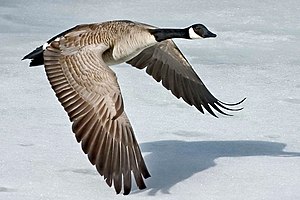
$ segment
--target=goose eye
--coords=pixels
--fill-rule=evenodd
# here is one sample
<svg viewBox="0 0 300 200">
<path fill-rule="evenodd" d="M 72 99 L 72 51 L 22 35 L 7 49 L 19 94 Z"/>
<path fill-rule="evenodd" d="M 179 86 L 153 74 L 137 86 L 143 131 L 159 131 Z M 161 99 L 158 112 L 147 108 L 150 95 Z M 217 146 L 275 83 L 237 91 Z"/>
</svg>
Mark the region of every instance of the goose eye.
<svg viewBox="0 0 300 200">
<path fill-rule="evenodd" d="M 203 37 L 204 33 L 204 31 L 202 27 L 201 26 L 198 26 L 194 27 L 195 34 L 196 32 L 199 36 Z"/>
</svg>

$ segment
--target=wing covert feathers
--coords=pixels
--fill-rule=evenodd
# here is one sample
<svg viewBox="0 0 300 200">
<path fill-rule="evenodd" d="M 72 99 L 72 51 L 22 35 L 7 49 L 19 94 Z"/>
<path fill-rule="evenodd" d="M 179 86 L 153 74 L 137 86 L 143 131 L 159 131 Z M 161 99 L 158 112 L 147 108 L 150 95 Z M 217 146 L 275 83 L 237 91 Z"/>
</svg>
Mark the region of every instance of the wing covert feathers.
<svg viewBox="0 0 300 200">
<path fill-rule="evenodd" d="M 45 68 L 48 79 L 60 102 L 68 114 L 70 119 L 73 123 L 72 128 L 78 142 L 81 142 L 82 148 L 87 155 L 91 163 L 96 166 L 97 170 L 104 178 L 109 186 L 114 185 L 116 193 L 120 193 L 122 189 L 124 194 L 129 194 L 131 189 L 131 172 L 133 172 L 138 188 L 143 189 L 145 188 L 144 178 L 150 177 L 132 128 L 130 123 L 124 111 L 124 107 L 122 98 L 115 74 L 108 68 L 102 60 L 101 55 L 107 48 L 105 45 L 99 45 L 98 49 L 93 46 L 92 47 L 68 46 L 68 41 L 62 38 L 58 41 L 53 41 L 44 52 Z"/>
</svg>

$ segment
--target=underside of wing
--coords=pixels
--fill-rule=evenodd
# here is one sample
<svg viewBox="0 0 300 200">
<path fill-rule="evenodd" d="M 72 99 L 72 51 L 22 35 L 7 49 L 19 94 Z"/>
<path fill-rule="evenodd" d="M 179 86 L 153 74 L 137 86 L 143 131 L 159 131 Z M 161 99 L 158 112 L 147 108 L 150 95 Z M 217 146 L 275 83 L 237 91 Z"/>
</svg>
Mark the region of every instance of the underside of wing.
<svg viewBox="0 0 300 200">
<path fill-rule="evenodd" d="M 222 114 L 229 115 L 219 108 L 231 111 L 237 111 L 243 108 L 231 108 L 231 106 L 236 106 L 243 102 L 245 99 L 237 103 L 229 104 L 219 100 L 212 95 L 192 68 L 186 59 L 172 40 L 166 40 L 146 49 L 132 59 L 126 62 L 140 69 L 146 68 L 146 72 L 154 78 L 158 82 L 162 81 L 163 86 L 172 92 L 177 98 L 181 98 L 190 105 L 195 106 L 200 112 L 204 113 L 203 107 L 211 114 L 216 117 L 218 116 L 213 112 L 212 108 Z"/>
<path fill-rule="evenodd" d="M 61 37 L 60 40 L 52 41 L 46 49 L 44 53 L 44 61 L 46 73 L 52 87 L 55 92 L 57 97 L 64 108 L 73 124 L 72 129 L 75 134 L 77 141 L 81 143 L 83 151 L 87 154 L 90 161 L 104 178 L 109 186 L 113 184 L 116 191 L 119 194 L 123 187 L 124 194 L 128 194 L 131 190 L 131 172 L 134 175 L 138 188 L 142 189 L 146 187 L 144 182 L 144 178 L 150 177 L 142 156 L 131 125 L 124 111 L 123 102 L 115 74 L 105 64 L 102 60 L 101 55 L 108 47 L 102 44 L 82 47 L 68 44 L 68 37 Z M 73 43 L 76 38 L 71 38 Z"/>
</svg>

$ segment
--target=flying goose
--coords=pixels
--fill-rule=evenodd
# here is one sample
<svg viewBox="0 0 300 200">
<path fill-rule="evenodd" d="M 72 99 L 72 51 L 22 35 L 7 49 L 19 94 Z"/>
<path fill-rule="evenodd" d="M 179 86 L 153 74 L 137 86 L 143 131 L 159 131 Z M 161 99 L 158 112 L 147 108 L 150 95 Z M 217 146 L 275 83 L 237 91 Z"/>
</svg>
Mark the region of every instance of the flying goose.
<svg viewBox="0 0 300 200">
<path fill-rule="evenodd" d="M 150 176 L 142 156 L 130 122 L 124 110 L 124 104 L 116 75 L 108 66 L 125 62 L 139 69 L 146 68 L 146 72 L 168 89 L 178 98 L 182 98 L 187 103 L 194 106 L 203 114 L 205 109 L 212 115 L 217 117 L 213 109 L 222 114 L 229 115 L 219 108 L 237 112 L 243 108 L 229 108 L 242 103 L 245 99 L 237 103 L 229 104 L 220 101 L 211 94 L 197 75 L 190 64 L 171 39 L 176 38 L 192 39 L 216 37 L 216 34 L 212 33 L 203 24 L 195 24 L 183 29 L 163 29 L 141 23 L 122 20 L 92 24 L 78 25 L 57 35 L 27 55 L 22 59 L 31 59 L 30 66 L 44 65 L 48 79 L 58 99 L 68 114 L 72 125 L 72 130 L 75 134 L 77 141 L 81 143 L 83 150 L 87 155 L 91 163 L 96 166 L 97 170 L 104 178 L 109 186 L 113 184 L 117 195 L 123 190 L 123 194 L 128 195 L 131 190 L 131 173 L 133 173 L 138 189 L 146 188 L 144 180 Z"/>
</svg>

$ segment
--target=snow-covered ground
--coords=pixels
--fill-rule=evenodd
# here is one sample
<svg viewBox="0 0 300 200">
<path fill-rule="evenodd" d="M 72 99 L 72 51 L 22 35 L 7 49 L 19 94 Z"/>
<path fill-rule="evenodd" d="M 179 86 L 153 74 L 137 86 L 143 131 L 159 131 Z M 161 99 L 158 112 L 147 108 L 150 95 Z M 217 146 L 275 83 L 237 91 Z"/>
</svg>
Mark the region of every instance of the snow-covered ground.
<svg viewBox="0 0 300 200">
<path fill-rule="evenodd" d="M 0 0 L 0 7 L 0 195 L 0 200 L 65 199 L 151 199 L 260 200 L 295 200 L 300 198 L 300 48 L 300 0 L 273 0 L 201 1 L 197 0 L 183 1 L 142 1 L 88 0 L 68 1 L 62 0 L 44 1 Z M 235 102 L 247 97 L 243 105 L 244 109 L 230 117 L 213 118 L 208 114 L 203 115 L 194 108 L 177 99 L 145 73 L 124 64 L 113 67 L 118 75 L 128 115 L 132 123 L 152 177 L 146 180 L 148 188 L 142 191 L 135 190 L 128 196 L 116 196 L 113 189 L 109 188 L 91 165 L 73 136 L 68 118 L 56 98 L 49 85 L 42 67 L 30 68 L 27 61 L 20 62 L 22 57 L 54 35 L 77 24 L 106 21 L 114 19 L 129 19 L 164 27 L 185 27 L 195 23 L 202 23 L 219 36 L 214 39 L 189 41 L 185 40 L 174 40 L 214 95 L 225 102 Z"/>
</svg>

